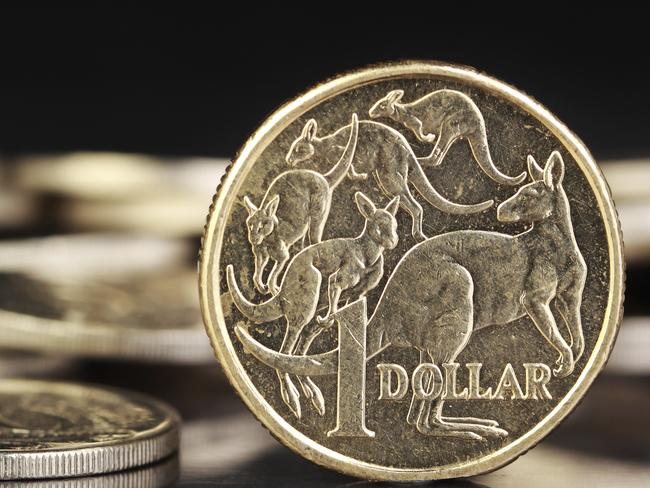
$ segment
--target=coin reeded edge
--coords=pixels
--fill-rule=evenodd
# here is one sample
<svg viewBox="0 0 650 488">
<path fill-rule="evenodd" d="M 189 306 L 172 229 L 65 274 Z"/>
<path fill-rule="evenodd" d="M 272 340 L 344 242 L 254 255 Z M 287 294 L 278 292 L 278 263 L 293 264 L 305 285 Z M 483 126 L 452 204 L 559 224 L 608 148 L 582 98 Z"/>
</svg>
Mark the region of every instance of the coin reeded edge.
<svg viewBox="0 0 650 488">
<path fill-rule="evenodd" d="M 68 450 L 33 452 L 0 453 L 0 480 L 31 479 L 62 478 L 84 476 L 115 472 L 147 465 L 163 459 L 169 456 L 178 449 L 179 433 L 177 426 L 173 426 L 167 430 L 154 436 L 132 441 L 122 444 L 116 443 L 108 445 Z"/>
<path fill-rule="evenodd" d="M 373 66 L 339 76 L 316 86 L 281 107 L 267 118 L 246 142 L 224 175 L 213 200 L 204 233 L 199 263 L 199 294 L 204 321 L 214 351 L 228 378 L 251 411 L 279 440 L 299 454 L 316 463 L 353 476 L 398 481 L 430 480 L 477 475 L 497 469 L 521 456 L 552 431 L 576 406 L 607 362 L 617 335 L 622 313 L 625 277 L 621 228 L 608 186 L 601 171 L 580 139 L 537 101 L 507 84 L 470 68 L 442 63 L 418 61 L 405 61 Z M 432 469 L 409 469 L 380 466 L 350 458 L 323 446 L 304 435 L 282 418 L 266 401 L 243 370 L 227 332 L 219 296 L 213 291 L 218 289 L 220 252 L 225 225 L 238 189 L 264 148 L 297 117 L 322 101 L 352 88 L 379 81 L 414 76 L 429 76 L 463 81 L 496 94 L 519 106 L 538 120 L 563 143 L 582 171 L 596 197 L 606 230 L 610 263 L 608 304 L 601 329 L 592 354 L 576 382 L 554 409 L 531 430 L 502 448 L 481 458 L 453 466 L 443 466 Z M 216 270 L 211 277 L 210 269 Z"/>
<path fill-rule="evenodd" d="M 50 385 L 54 385 L 58 388 L 73 387 L 80 390 L 93 390 L 121 395 L 128 395 L 129 399 L 136 401 L 150 408 L 154 408 L 164 413 L 164 419 L 157 425 L 136 434 L 129 440 L 110 440 L 84 444 L 74 443 L 64 447 L 21 451 L 0 450 L 0 480 L 61 478 L 87 476 L 121 471 L 154 463 L 170 456 L 178 450 L 180 441 L 180 418 L 178 413 L 166 404 L 146 395 L 111 387 L 104 387 L 92 384 L 77 384 L 65 382 L 51 382 L 36 380 L 20 380 L 6 379 L 2 381 L 25 381 L 33 387 L 40 387 L 44 390 Z"/>
</svg>

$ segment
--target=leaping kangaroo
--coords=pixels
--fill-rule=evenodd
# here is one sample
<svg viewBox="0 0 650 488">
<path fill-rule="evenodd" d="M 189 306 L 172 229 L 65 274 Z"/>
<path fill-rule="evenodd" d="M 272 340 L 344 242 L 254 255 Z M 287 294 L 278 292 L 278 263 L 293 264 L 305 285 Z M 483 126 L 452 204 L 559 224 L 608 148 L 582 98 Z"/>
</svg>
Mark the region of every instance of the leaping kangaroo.
<svg viewBox="0 0 650 488">
<path fill-rule="evenodd" d="M 584 343 L 580 312 L 581 301 L 587 270 L 574 236 L 568 199 L 563 188 L 564 163 L 559 152 L 552 152 L 543 171 L 529 155 L 528 168 L 532 181 L 497 207 L 497 219 L 502 222 L 527 222 L 533 224 L 529 230 L 514 236 L 494 232 L 474 231 L 460 231 L 443 234 L 416 245 L 404 255 L 389 279 L 368 326 L 367 352 L 369 358 L 388 346 L 413 347 L 420 351 L 421 362 L 451 363 L 465 347 L 474 331 L 493 325 L 504 325 L 526 316 L 531 319 L 541 334 L 559 353 L 554 375 L 560 377 L 568 376 L 583 353 Z M 485 436 L 505 434 L 495 421 L 469 418 L 449 418 L 442 415 L 443 400 L 417 402 L 414 397 L 407 418 L 420 432 L 433 435 L 480 439 Z M 557 320 L 565 324 L 571 336 L 570 346 L 559 331 Z"/>
<path fill-rule="evenodd" d="M 452 144 L 458 140 L 465 139 L 470 145 L 474 158 L 481 168 L 491 179 L 500 184 L 515 185 L 521 183 L 526 177 L 525 171 L 516 177 L 511 177 L 500 172 L 493 161 L 489 149 L 484 118 L 475 103 L 466 95 L 456 90 L 442 89 L 430 93 L 421 98 L 410 103 L 399 103 L 404 94 L 403 90 L 393 90 L 373 105 L 369 112 L 371 118 L 387 117 L 409 128 L 421 142 L 436 143 L 429 157 L 419 158 L 421 163 L 436 166 L 441 164 Z"/>
<path fill-rule="evenodd" d="M 350 178 L 365 179 L 371 173 L 379 187 L 389 198 L 399 197 L 400 206 L 412 216 L 412 235 L 417 240 L 427 239 L 422 230 L 422 208 L 412 195 L 408 187 L 409 182 L 433 206 L 443 211 L 454 214 L 465 214 L 483 211 L 493 205 L 493 200 L 471 205 L 463 205 L 449 201 L 436 191 L 430 183 L 405 137 L 396 130 L 386 125 L 372 121 L 363 120 L 359 122 L 357 145 L 349 173 Z M 339 159 L 352 127 L 347 125 L 324 137 L 317 137 L 317 122 L 312 118 L 306 123 L 301 134 L 292 144 L 286 158 L 289 164 L 293 165 L 315 158 L 326 163 Z"/>
<path fill-rule="evenodd" d="M 348 141 L 337 163 L 325 174 L 306 169 L 289 170 L 276 177 L 270 185 L 259 207 L 254 204 L 248 196 L 244 197 L 244 203 L 249 213 L 246 223 L 248 231 L 248 238 L 255 259 L 254 282 L 256 288 L 263 294 L 270 293 L 275 294 L 279 293 L 278 280 L 284 267 L 289 260 L 291 246 L 301 239 L 303 249 L 307 238 L 312 245 L 320 242 L 330 209 L 333 191 L 343 179 L 350 168 L 356 147 L 358 130 L 358 118 L 353 113 Z M 275 262 L 265 284 L 263 280 L 263 274 L 270 257 Z"/>
<path fill-rule="evenodd" d="M 383 253 L 385 249 L 392 249 L 398 244 L 397 225 L 395 216 L 399 203 L 399 197 L 395 197 L 384 209 L 378 209 L 362 192 L 356 192 L 355 199 L 359 210 L 366 220 L 363 231 L 356 238 L 335 238 L 311 245 L 295 255 L 289 264 L 278 294 L 269 300 L 260 304 L 253 304 L 244 297 L 237 284 L 232 265 L 227 266 L 227 283 L 235 305 L 247 318 L 257 323 L 265 323 L 284 317 L 286 321 L 286 330 L 280 352 L 286 354 L 303 354 L 323 328 L 332 324 L 331 316 L 337 312 L 339 298 L 344 290 L 354 289 L 357 298 L 363 296 L 377 285 L 383 276 Z M 298 391 L 287 373 L 277 370 L 283 400 L 297 417 L 302 417 Z M 324 400 L 320 390 L 308 376 L 304 381 L 300 380 L 303 391 L 312 402 L 320 414 L 324 414 Z M 316 318 L 318 323 L 305 332 L 306 326 L 312 321 L 319 304 L 321 282 L 327 279 L 329 308 L 325 316 Z M 305 336 L 300 344 L 301 335 Z"/>
</svg>

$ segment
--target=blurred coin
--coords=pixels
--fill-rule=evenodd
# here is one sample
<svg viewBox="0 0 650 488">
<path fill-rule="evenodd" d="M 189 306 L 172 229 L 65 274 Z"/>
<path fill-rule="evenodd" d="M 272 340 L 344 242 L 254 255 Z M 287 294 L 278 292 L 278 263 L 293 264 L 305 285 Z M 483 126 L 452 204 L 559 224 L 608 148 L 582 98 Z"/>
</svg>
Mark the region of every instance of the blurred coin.
<svg viewBox="0 0 650 488">
<path fill-rule="evenodd" d="M 23 189 L 61 196 L 54 214 L 57 223 L 72 231 L 134 231 L 177 236 L 200 235 L 204 221 L 204 202 L 214 191 L 213 174 L 225 170 L 225 161 L 216 159 L 189 158 L 177 160 L 156 158 L 151 156 L 109 153 L 74 153 L 55 156 L 26 157 L 16 161 L 16 184 Z"/>
<path fill-rule="evenodd" d="M 141 232 L 178 237 L 200 235 L 205 221 L 205 195 L 200 198 L 192 192 L 162 192 L 142 195 L 126 200 L 109 201 L 103 200 L 83 200 L 77 199 L 60 202 L 59 207 L 58 223 L 66 229 L 80 231 L 118 231 Z"/>
<path fill-rule="evenodd" d="M 108 199 L 131 198 L 135 195 L 151 194 L 170 191 L 209 195 L 213 190 L 213 172 L 225 169 L 225 160 L 202 158 L 164 159 L 151 156 L 132 154 L 78 152 L 69 154 L 53 155 L 29 156 L 16 160 L 15 179 L 18 186 L 24 189 L 86 199 Z"/>
<path fill-rule="evenodd" d="M 79 276 L 84 277 L 102 275 L 122 275 L 126 273 L 143 272 L 186 262 L 195 251 L 189 242 L 181 240 L 135 235 L 101 234 L 73 235 L 2 241 L 0 243 L 0 272 L 31 272 L 51 276 Z"/>
<path fill-rule="evenodd" d="M 613 373 L 632 375 L 645 375 L 650 374 L 650 317 L 626 317 L 623 322 L 617 340 L 617 344 L 612 353 L 607 365 L 606 372 Z"/>
<path fill-rule="evenodd" d="M 112 276 L 80 278 L 66 275 L 42 277 L 37 275 L 6 272 L 0 272 L 0 335 L 0 346 L 8 348 L 89 357 L 106 357 L 150 361 L 193 363 L 210 361 L 213 356 L 201 322 L 201 317 L 195 292 L 196 272 L 187 268 L 168 268 L 160 271 Z"/>
<path fill-rule="evenodd" d="M 616 161 L 615 160 L 605 161 L 601 166 L 610 186 L 613 196 L 617 203 L 625 201 L 643 201 L 650 202 L 650 159 L 629 159 Z"/>
<path fill-rule="evenodd" d="M 152 463 L 171 455 L 178 447 L 178 417 L 174 410 L 159 401 L 132 392 L 62 383 L 25 380 L 3 380 L 0 384 L 0 479 L 23 479 L 71 477 L 119 471 Z"/>
<path fill-rule="evenodd" d="M 617 205 L 619 216 L 625 241 L 624 245 L 627 263 L 636 263 L 650 260 L 650 198 L 645 202 L 639 200 L 629 201 L 625 200 L 621 203 Z"/>
</svg>

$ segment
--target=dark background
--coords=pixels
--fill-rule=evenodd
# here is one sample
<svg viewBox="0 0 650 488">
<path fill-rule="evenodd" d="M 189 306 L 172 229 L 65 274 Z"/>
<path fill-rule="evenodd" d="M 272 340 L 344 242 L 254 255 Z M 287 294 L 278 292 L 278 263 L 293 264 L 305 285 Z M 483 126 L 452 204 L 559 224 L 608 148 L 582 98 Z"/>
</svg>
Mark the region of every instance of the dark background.
<svg viewBox="0 0 650 488">
<path fill-rule="evenodd" d="M 259 7 L 255 2 L 240 3 L 214 4 L 215 10 L 83 9 L 5 9 L 0 11 L 0 150 L 7 154 L 81 149 L 135 151 L 161 154 L 231 156 L 257 124 L 279 104 L 315 83 L 334 74 L 376 62 L 409 58 L 436 59 L 471 65 L 500 78 L 531 94 L 554 112 L 586 142 L 597 158 L 650 155 L 648 79 L 648 14 L 619 5 L 570 9 L 564 4 L 521 2 L 509 8 L 456 2 L 443 9 L 440 4 L 417 2 L 378 3 L 362 12 L 354 12 L 354 4 L 298 4 L 289 10 Z"/>
</svg>

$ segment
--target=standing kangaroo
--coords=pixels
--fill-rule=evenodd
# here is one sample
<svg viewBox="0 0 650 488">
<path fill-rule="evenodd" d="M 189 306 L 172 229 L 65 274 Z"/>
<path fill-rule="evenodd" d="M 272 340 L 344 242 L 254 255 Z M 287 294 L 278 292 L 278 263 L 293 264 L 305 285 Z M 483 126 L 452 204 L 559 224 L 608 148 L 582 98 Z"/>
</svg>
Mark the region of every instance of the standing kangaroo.
<svg viewBox="0 0 650 488">
<path fill-rule="evenodd" d="M 386 125 L 372 121 L 359 121 L 357 145 L 350 170 L 350 176 L 355 179 L 366 179 L 370 172 L 385 195 L 391 198 L 399 196 L 400 205 L 412 216 L 412 235 L 417 240 L 427 239 L 422 230 L 422 208 L 412 195 L 408 187 L 409 181 L 421 195 L 433 206 L 443 211 L 454 214 L 464 214 L 482 211 L 494 205 L 492 200 L 472 205 L 463 205 L 448 201 L 434 189 L 430 183 L 405 137 L 396 130 Z M 306 123 L 301 134 L 292 144 L 286 158 L 289 164 L 294 165 L 313 158 L 327 162 L 340 158 L 345 141 L 349 139 L 350 125 L 346 125 L 328 136 L 317 137 L 317 122 L 312 118 Z"/>
<path fill-rule="evenodd" d="M 404 255 L 389 278 L 373 315 L 368 322 L 367 350 L 369 359 L 388 346 L 411 347 L 419 350 L 421 363 L 431 361 L 435 364 L 451 363 L 466 346 L 473 331 L 492 325 L 504 325 L 526 316 L 531 319 L 541 334 L 559 353 L 554 375 L 560 377 L 568 376 L 583 353 L 584 343 L 580 312 L 582 295 L 587 269 L 574 236 L 568 199 L 563 188 L 564 164 L 560 154 L 553 151 L 542 170 L 530 155 L 528 159 L 528 169 L 533 181 L 497 207 L 497 219 L 502 222 L 528 222 L 533 225 L 529 230 L 514 236 L 494 232 L 474 231 L 456 231 L 434 237 L 415 246 Z M 480 439 L 486 436 L 508 434 L 492 420 L 442 417 L 442 399 L 418 402 L 413 398 L 407 420 L 423 433 L 434 435 Z M 557 320 L 563 321 L 571 335 L 570 346 L 559 331 Z"/>
<path fill-rule="evenodd" d="M 499 171 L 492 160 L 488 144 L 484 119 L 478 107 L 466 94 L 453 90 L 443 89 L 432 92 L 417 100 L 410 103 L 399 103 L 405 93 L 401 90 L 393 90 L 373 105 L 369 112 L 371 118 L 387 117 L 409 128 L 420 141 L 431 143 L 435 141 L 434 149 L 428 157 L 418 159 L 422 163 L 437 166 L 441 163 L 453 143 L 464 138 L 469 144 L 475 159 L 481 168 L 491 179 L 500 184 L 517 185 L 527 177 L 525 171 L 516 177 L 508 176 Z"/>
<path fill-rule="evenodd" d="M 378 209 L 362 192 L 356 192 L 355 199 L 359 210 L 365 219 L 364 230 L 356 238 L 335 238 L 306 247 L 291 260 L 281 284 L 279 293 L 269 300 L 260 304 L 253 304 L 244 297 L 238 287 L 232 265 L 227 266 L 227 283 L 235 305 L 249 319 L 257 323 L 265 323 L 284 317 L 286 321 L 286 330 L 280 352 L 286 354 L 306 351 L 313 340 L 323 328 L 332 324 L 331 315 L 336 313 L 342 291 L 354 288 L 360 297 L 378 285 L 382 277 L 384 266 L 383 253 L 385 249 L 392 249 L 398 244 L 397 225 L 395 214 L 399 205 L 399 197 L 395 197 L 384 209 Z M 296 416 L 301 418 L 300 394 L 288 375 L 278 370 L 282 398 Z M 311 329 L 299 347 L 299 340 L 304 329 L 313 319 L 319 303 L 321 282 L 327 280 L 329 309 L 324 317 L 317 317 L 317 326 Z M 324 402 L 321 390 L 307 377 L 302 389 L 322 416 L 324 412 Z"/>
<path fill-rule="evenodd" d="M 285 264 L 289 261 L 291 246 L 301 239 L 304 248 L 307 237 L 311 245 L 320 242 L 330 209 L 333 190 L 342 180 L 349 170 L 356 147 L 358 130 L 358 118 L 353 113 L 348 141 L 338 162 L 325 174 L 305 169 L 290 170 L 281 174 L 272 181 L 259 207 L 255 206 L 249 197 L 244 197 L 244 203 L 249 213 L 247 220 L 248 238 L 255 259 L 254 284 L 261 293 L 277 294 L 279 290 L 277 283 Z M 275 262 L 265 284 L 263 280 L 263 274 L 270 257 Z"/>
</svg>

